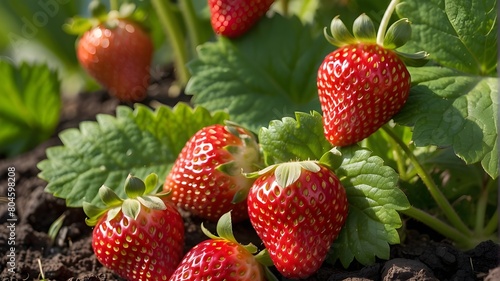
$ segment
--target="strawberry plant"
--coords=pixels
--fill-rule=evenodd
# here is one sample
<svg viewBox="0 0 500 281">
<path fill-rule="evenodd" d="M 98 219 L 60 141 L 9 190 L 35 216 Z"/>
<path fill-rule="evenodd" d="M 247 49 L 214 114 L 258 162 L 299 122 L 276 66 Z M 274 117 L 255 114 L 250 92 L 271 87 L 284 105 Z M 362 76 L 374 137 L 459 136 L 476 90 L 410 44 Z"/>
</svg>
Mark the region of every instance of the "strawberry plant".
<svg viewBox="0 0 500 281">
<path fill-rule="evenodd" d="M 328 169 L 321 175 L 336 174 L 335 189 L 345 191 L 346 201 L 338 207 L 349 212 L 344 219 L 325 218 L 325 228 L 334 229 L 323 241 L 312 270 L 322 261 L 350 266 L 354 261 L 367 265 L 390 257 L 390 246 L 402 242 L 405 220 L 418 220 L 465 250 L 489 239 L 497 241 L 498 219 L 496 186 L 498 181 L 497 110 L 498 99 L 496 1 L 433 0 L 423 3 L 417 0 L 390 1 L 384 14 L 339 16 L 322 1 L 281 1 L 272 5 L 269 12 L 238 38 L 207 33 L 199 24 L 210 18 L 202 11 L 210 11 L 208 2 L 203 6 L 190 1 L 175 3 L 152 2 L 176 56 L 175 70 L 187 94 L 192 96 L 190 105 L 178 103 L 174 108 L 159 104 L 154 110 L 137 103 L 133 109 L 125 106 L 117 107 L 116 116 L 99 115 L 96 122 L 83 122 L 78 129 L 69 129 L 60 134 L 63 145 L 47 149 L 47 159 L 39 163 L 40 177 L 48 181 L 46 191 L 65 199 L 70 207 L 81 207 L 84 200 L 97 204 L 100 185 L 111 186 L 120 198 L 125 194 L 118 188 L 129 173 L 142 177 L 154 172 L 173 189 L 172 178 L 183 178 L 188 186 L 192 177 L 174 166 L 183 159 L 183 148 L 200 129 L 231 121 L 255 133 L 262 161 L 258 163 L 264 174 L 293 163 L 320 163 L 321 169 Z M 288 274 L 267 233 L 253 223 L 278 270 L 286 276 L 305 277 L 313 272 Z M 350 72 L 333 77 L 340 72 L 336 65 L 342 65 Z M 341 20 L 353 22 L 353 35 Z M 221 167 L 219 162 L 213 165 L 203 164 L 203 168 L 214 170 L 214 166 Z M 272 204 L 263 204 L 259 209 L 272 208 Z M 342 45 L 338 49 L 327 41 Z M 231 144 L 224 150 L 233 152 Z M 196 208 L 188 207 L 196 216 Z"/>
</svg>

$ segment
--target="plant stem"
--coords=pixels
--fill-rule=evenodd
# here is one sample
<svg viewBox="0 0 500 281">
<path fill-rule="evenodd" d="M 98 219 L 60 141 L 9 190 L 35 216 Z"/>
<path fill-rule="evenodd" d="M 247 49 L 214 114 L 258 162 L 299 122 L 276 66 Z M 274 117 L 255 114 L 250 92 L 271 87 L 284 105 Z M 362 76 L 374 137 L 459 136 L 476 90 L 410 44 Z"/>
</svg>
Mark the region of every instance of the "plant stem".
<svg viewBox="0 0 500 281">
<path fill-rule="evenodd" d="M 407 173 L 406 168 L 402 154 L 400 150 L 398 149 L 393 149 L 393 154 L 396 161 L 398 172 L 399 172 L 399 176 L 401 180 L 405 181 L 409 180 Z M 388 139 L 393 147 L 397 146 L 397 144 L 393 138 Z"/>
<path fill-rule="evenodd" d="M 498 230 L 499 219 L 498 208 L 486 225 L 483 230 L 485 236 L 487 236 L 491 235 L 496 231 Z"/>
<path fill-rule="evenodd" d="M 178 82 L 183 88 L 189 79 L 190 75 L 186 65 L 188 58 L 187 52 L 185 47 L 184 38 L 181 31 L 178 21 L 175 21 L 176 17 L 171 7 L 172 4 L 168 1 L 156 0 L 152 0 L 151 2 L 154 7 L 168 39 L 171 44 L 174 51 L 174 60 Z"/>
<path fill-rule="evenodd" d="M 461 245 L 467 248 L 473 247 L 473 243 L 471 238 L 456 229 L 424 211 L 412 206 L 409 209 L 401 211 L 401 212 L 409 217 L 413 218 L 425 224 L 444 236 L 449 238 Z"/>
<path fill-rule="evenodd" d="M 480 195 L 479 199 L 477 203 L 475 222 L 474 232 L 477 234 L 483 234 L 485 223 L 485 219 L 487 206 L 488 194 L 488 190 L 487 188 L 483 188 Z"/>
<path fill-rule="evenodd" d="M 119 5 L 118 0 L 109 0 L 110 4 L 110 10 L 117 10 L 119 9 Z"/>
<path fill-rule="evenodd" d="M 382 128 L 401 148 L 405 153 L 415 167 L 417 173 L 424 183 L 429 191 L 431 195 L 452 225 L 465 234 L 470 236 L 472 233 L 470 229 L 468 228 L 455 211 L 449 202 L 443 194 L 439 189 L 431 177 L 421 164 L 414 154 L 408 147 L 393 131 L 388 125 L 384 125 Z"/>
<path fill-rule="evenodd" d="M 179 3 L 180 9 L 183 16 L 184 21 L 187 27 L 188 33 L 191 40 L 191 51 L 193 55 L 196 54 L 196 47 L 205 41 L 204 40 L 200 31 L 201 31 L 200 23 L 197 16 L 193 5 L 192 0 L 180 0 Z"/>
<path fill-rule="evenodd" d="M 289 12 L 289 0 L 281 0 L 281 5 L 284 17 L 285 16 L 287 16 Z"/>
<path fill-rule="evenodd" d="M 398 2 L 398 0 L 391 0 L 391 1 L 384 14 L 378 30 L 377 35 L 376 43 L 381 46 L 383 46 L 384 38 L 385 38 L 385 34 L 393 12 Z"/>
</svg>

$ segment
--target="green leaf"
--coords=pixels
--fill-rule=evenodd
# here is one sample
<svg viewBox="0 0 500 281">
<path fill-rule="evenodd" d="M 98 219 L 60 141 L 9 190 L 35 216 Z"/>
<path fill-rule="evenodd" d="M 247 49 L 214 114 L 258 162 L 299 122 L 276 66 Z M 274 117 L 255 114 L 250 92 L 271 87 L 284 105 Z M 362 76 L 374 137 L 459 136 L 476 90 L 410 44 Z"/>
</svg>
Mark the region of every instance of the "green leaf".
<svg viewBox="0 0 500 281">
<path fill-rule="evenodd" d="M 287 162 L 293 160 L 319 160 L 326 151 L 330 150 L 332 146 L 325 137 L 322 122 L 322 117 L 317 111 L 310 114 L 298 112 L 295 114 L 296 119 L 286 117 L 281 120 L 274 120 L 270 122 L 268 127 L 261 128 L 259 135 L 259 139 L 265 158 L 266 164 L 270 165 L 278 163 Z"/>
<path fill-rule="evenodd" d="M 66 199 L 67 206 L 80 207 L 84 201 L 97 205 L 100 201 L 97 195 L 99 187 L 103 184 L 112 188 L 120 197 L 125 198 L 124 182 L 128 174 L 132 174 L 137 177 L 144 178 L 151 173 L 156 173 L 160 179 L 164 179 L 184 145 L 199 129 L 212 124 L 223 124 L 224 120 L 228 118 L 227 114 L 220 112 L 211 114 L 205 109 L 199 107 L 194 109 L 185 104 L 180 103 L 173 108 L 162 106 L 153 111 L 144 106 L 137 106 L 135 110 L 122 106 L 117 108 L 116 117 L 108 115 L 97 115 L 97 122 L 82 122 L 79 129 L 69 129 L 64 131 L 59 135 L 63 145 L 46 149 L 47 159 L 40 162 L 37 167 L 41 170 L 39 177 L 47 181 L 46 191 L 54 195 Z"/>
<path fill-rule="evenodd" d="M 287 0 L 287 8 L 286 15 L 296 15 L 304 22 L 312 23 L 315 19 L 316 11 L 320 5 L 320 0 Z M 284 1 L 278 1 L 273 7 L 274 9 L 282 14 L 285 14 L 285 11 L 283 10 L 283 6 L 281 2 L 286 2 Z"/>
<path fill-rule="evenodd" d="M 319 100 L 317 95 L 316 80 L 317 71 L 320 64 L 329 51 L 333 49 L 322 36 L 313 36 L 310 26 L 304 26 L 297 17 L 285 18 L 277 14 L 270 19 L 265 18 L 247 34 L 238 40 L 232 40 L 219 36 L 218 41 L 206 43 L 198 47 L 198 58 L 187 65 L 193 74 L 187 86 L 186 93 L 193 95 L 193 103 L 205 107 L 210 110 L 228 110 L 232 120 L 254 131 L 268 124 L 270 120 L 287 116 L 293 116 L 293 112 L 300 111 L 320 110 Z"/>
<path fill-rule="evenodd" d="M 427 1 L 415 0 L 405 0 L 397 6 L 397 12 L 400 17 L 408 18 L 412 24 L 412 38 L 407 45 L 412 51 L 419 51 L 423 50 L 429 53 L 431 59 L 446 67 L 452 68 L 466 73 L 484 75 L 496 75 L 497 55 L 497 0 L 473 0 L 467 1 L 445 0 L 431 0 Z"/>
<path fill-rule="evenodd" d="M 440 146 L 452 146 L 456 154 L 468 164 L 480 162 L 487 173 L 493 178 L 498 177 L 498 148 L 497 144 L 498 134 L 497 128 L 498 110 L 498 78 L 468 75 L 447 68 L 435 67 L 424 67 L 422 68 L 409 68 L 413 81 L 417 86 L 412 87 L 409 99 L 400 113 L 395 117 L 395 121 L 403 125 L 414 126 L 413 139 L 417 146 L 435 145 Z"/>
<path fill-rule="evenodd" d="M 389 244 L 396 244 L 400 242 L 397 230 L 402 224 L 398 211 L 407 209 L 410 205 L 405 195 L 398 187 L 398 176 L 392 168 L 384 165 L 383 161 L 380 157 L 371 155 L 371 151 L 357 146 L 352 146 L 339 149 L 344 159 L 340 167 L 335 172 L 346 189 L 349 205 L 349 213 L 346 223 L 339 236 L 333 245 L 329 261 L 333 262 L 339 259 L 345 268 L 355 259 L 365 265 L 375 263 L 375 256 L 387 260 L 390 255 Z"/>
<path fill-rule="evenodd" d="M 14 156 L 30 149 L 47 139 L 53 134 L 58 123 L 61 105 L 60 88 L 58 77 L 56 72 L 52 71 L 45 65 L 30 65 L 23 63 L 18 67 L 7 61 L 0 59 L 0 76 L 3 80 L 0 84 L 0 155 Z"/>
<path fill-rule="evenodd" d="M 331 263 L 340 258 L 343 265 L 347 267 L 355 259 L 364 264 L 369 264 L 375 262 L 375 257 L 389 258 L 389 244 L 399 243 L 399 236 L 397 230 L 402 224 L 398 211 L 406 209 L 410 206 L 405 194 L 398 187 L 398 174 L 390 167 L 386 166 L 381 158 L 377 156 L 373 156 L 370 150 L 356 146 L 333 149 L 324 136 L 322 118 L 317 112 L 310 114 L 296 113 L 297 120 L 287 117 L 280 121 L 271 121 L 269 127 L 260 130 L 259 139 L 263 152 L 267 157 L 268 163 L 277 163 L 295 160 L 310 160 L 321 159 L 330 167 L 337 167 L 334 171 L 346 189 L 349 203 L 349 215 L 345 226 L 332 248 Z"/>
</svg>

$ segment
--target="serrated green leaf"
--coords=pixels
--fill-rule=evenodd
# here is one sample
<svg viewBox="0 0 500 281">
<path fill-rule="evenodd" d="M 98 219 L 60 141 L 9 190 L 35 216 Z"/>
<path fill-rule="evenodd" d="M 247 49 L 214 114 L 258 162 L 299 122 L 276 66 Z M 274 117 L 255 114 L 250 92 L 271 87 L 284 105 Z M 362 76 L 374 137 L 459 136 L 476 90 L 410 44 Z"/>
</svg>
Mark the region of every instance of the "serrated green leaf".
<svg viewBox="0 0 500 281">
<path fill-rule="evenodd" d="M 330 150 L 332 146 L 327 140 L 324 135 L 321 115 L 317 112 L 312 112 L 311 114 L 296 112 L 296 119 L 286 117 L 281 120 L 274 120 L 270 122 L 268 127 L 261 128 L 259 135 L 259 139 L 265 158 L 266 164 L 271 165 L 277 163 L 287 162 L 293 160 L 319 160 L 326 151 Z"/>
<path fill-rule="evenodd" d="M 60 88 L 60 83 L 56 72 L 51 70 L 45 65 L 30 65 L 23 63 L 19 66 L 15 66 L 10 62 L 0 59 L 0 76 L 3 80 L 0 84 L 0 155 L 14 156 L 30 149 L 47 139 L 53 134 L 59 120 L 60 109 L 61 105 Z"/>
<path fill-rule="evenodd" d="M 407 209 L 410 205 L 405 195 L 398 187 L 398 174 L 391 168 L 385 165 L 380 157 L 371 155 L 371 151 L 357 146 L 339 148 L 345 160 L 335 172 L 346 189 L 349 205 L 349 213 L 346 224 L 332 247 L 330 261 L 340 260 L 345 268 L 355 259 L 365 265 L 372 264 L 376 257 L 387 259 L 390 254 L 389 244 L 399 244 L 399 235 L 396 229 L 400 228 L 402 224 L 398 211 Z"/>
<path fill-rule="evenodd" d="M 144 106 L 138 106 L 133 112 L 129 107 L 121 106 L 117 108 L 116 117 L 108 115 L 97 115 L 97 122 L 82 122 L 79 129 L 69 129 L 62 132 L 60 138 L 64 146 L 49 147 L 46 152 L 48 158 L 39 163 L 37 167 L 41 170 L 39 177 L 47 181 L 46 191 L 57 197 L 64 198 L 68 206 L 81 207 L 83 200 L 97 205 L 100 201 L 97 195 L 99 187 L 103 184 L 110 187 L 122 198 L 126 198 L 123 186 L 128 174 L 132 174 L 137 177 L 144 178 L 151 173 L 156 173 L 160 179 L 164 179 L 184 145 L 190 137 L 203 127 L 214 124 L 222 124 L 228 117 L 226 113 L 218 112 L 212 115 L 206 110 L 202 108 L 191 109 L 186 104 L 179 104 L 173 108 L 161 106 L 154 112 Z"/>
<path fill-rule="evenodd" d="M 428 1 L 412 0 L 404 0 L 397 7 L 397 12 L 400 17 L 408 18 L 412 24 L 412 38 L 406 46 L 413 52 L 424 50 L 430 54 L 429 58 L 444 66 L 458 70 L 466 73 L 484 75 L 495 75 L 497 62 L 497 0 L 491 0 L 432 0 Z"/>
<path fill-rule="evenodd" d="M 270 19 L 265 18 L 254 28 L 242 38 L 234 41 L 220 36 L 217 41 L 206 43 L 198 47 L 198 58 L 187 65 L 193 74 L 186 88 L 187 93 L 193 95 L 192 103 L 206 107 L 210 110 L 228 110 L 232 120 L 254 131 L 268 124 L 270 120 L 287 116 L 293 116 L 293 112 L 300 111 L 320 110 L 319 101 L 317 95 L 316 80 L 317 70 L 327 53 L 333 49 L 322 36 L 314 36 L 310 27 L 302 24 L 296 17 L 285 18 L 277 14 Z"/>
<path fill-rule="evenodd" d="M 412 87 L 409 99 L 400 113 L 395 117 L 395 121 L 403 125 L 414 126 L 413 139 L 417 146 L 435 145 L 440 146 L 452 146 L 456 154 L 468 164 L 480 162 L 487 173 L 493 178 L 498 177 L 498 148 L 497 144 L 498 134 L 497 130 L 498 108 L 498 78 L 468 75 L 447 68 L 435 67 L 423 67 L 421 68 L 409 68 L 413 81 L 418 86 Z"/>
</svg>

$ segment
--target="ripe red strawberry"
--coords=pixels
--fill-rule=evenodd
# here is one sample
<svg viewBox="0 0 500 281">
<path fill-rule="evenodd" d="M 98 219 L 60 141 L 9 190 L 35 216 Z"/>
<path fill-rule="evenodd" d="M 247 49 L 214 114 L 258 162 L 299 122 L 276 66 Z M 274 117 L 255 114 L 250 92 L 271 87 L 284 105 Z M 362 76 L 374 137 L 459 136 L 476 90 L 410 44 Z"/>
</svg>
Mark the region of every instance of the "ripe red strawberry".
<svg viewBox="0 0 500 281">
<path fill-rule="evenodd" d="M 217 221 L 223 213 L 233 210 L 233 221 L 240 221 L 248 217 L 246 210 L 246 195 L 254 180 L 245 177 L 242 172 L 251 172 L 256 170 L 260 160 L 260 154 L 259 147 L 253 134 L 241 127 L 231 124 L 225 125 L 214 125 L 206 127 L 200 130 L 188 141 L 178 157 L 164 184 L 164 190 L 171 193 L 171 200 L 180 207 L 189 211 L 193 214 L 211 221 Z"/>
<path fill-rule="evenodd" d="M 138 24 L 128 20 L 120 19 L 101 24 L 84 33 L 77 43 L 77 58 L 84 69 L 113 95 L 122 101 L 130 102 L 143 100 L 147 94 L 147 88 L 149 84 L 150 74 L 149 69 L 153 51 L 153 45 L 149 36 Z"/>
<path fill-rule="evenodd" d="M 208 0 L 208 4 L 211 12 L 211 23 L 215 33 L 228 37 L 233 38 L 237 37 L 245 33 L 268 11 L 274 0 Z"/>
<path fill-rule="evenodd" d="M 243 245 L 239 244 L 235 239 L 232 232 L 230 213 L 225 213 L 218 222 L 217 229 L 219 236 L 215 236 L 202 226 L 203 232 L 211 238 L 200 243 L 194 247 L 186 254 L 169 281 L 192 281 L 197 280 L 226 281 L 264 281 L 270 272 L 260 262 L 259 256 L 263 255 L 253 256 L 257 249 L 253 244 Z"/>
<path fill-rule="evenodd" d="M 386 37 L 380 36 L 376 41 L 376 34 L 372 21 L 365 15 L 361 15 L 354 23 L 354 38 L 339 18 L 337 16 L 332 22 L 331 27 L 332 37 L 325 33 L 328 40 L 333 44 L 340 47 L 326 57 L 319 68 L 317 78 L 318 93 L 323 113 L 324 132 L 326 137 L 334 146 L 347 146 L 360 141 L 369 136 L 390 120 L 404 105 L 409 95 L 411 78 L 403 60 L 409 63 L 417 64 L 419 60 L 426 57 L 426 53 L 419 53 L 414 55 L 404 54 L 393 50 L 405 43 L 411 35 L 411 28 L 407 19 L 402 19 L 390 27 Z M 382 27 L 380 32 L 386 32 Z"/>
<path fill-rule="evenodd" d="M 129 198 L 121 199 L 108 187 L 102 186 L 99 192 L 101 198 L 108 208 L 102 210 L 84 202 L 84 210 L 89 217 L 86 224 L 95 225 L 92 238 L 92 246 L 97 259 L 105 266 L 127 280 L 167 280 L 171 275 L 182 258 L 184 242 L 184 227 L 182 218 L 176 208 L 170 201 L 159 197 L 167 194 L 149 195 L 147 194 L 156 189 L 159 178 L 153 173 L 146 180 L 146 184 L 138 178 L 128 176 L 125 186 L 125 190 Z"/>
<path fill-rule="evenodd" d="M 248 209 L 250 220 L 257 233 L 262 240 L 277 270 L 284 276 L 288 278 L 306 278 L 315 272 L 321 265 L 324 260 L 331 245 L 338 235 L 345 222 L 348 211 L 348 204 L 345 190 L 337 177 L 333 172 L 313 161 L 284 163 L 272 166 L 254 174 L 258 176 L 248 195 Z"/>
</svg>

